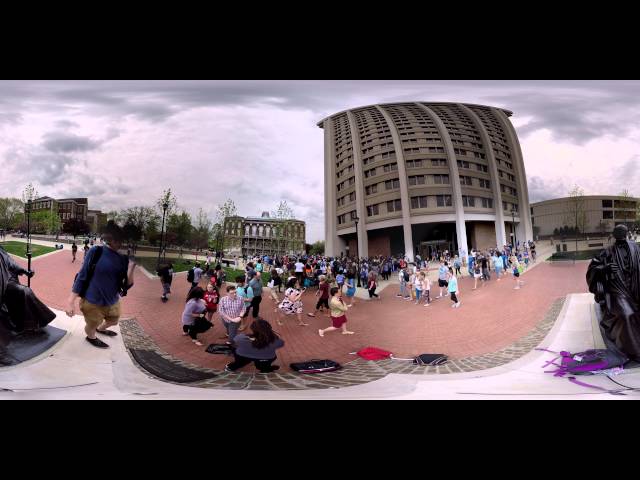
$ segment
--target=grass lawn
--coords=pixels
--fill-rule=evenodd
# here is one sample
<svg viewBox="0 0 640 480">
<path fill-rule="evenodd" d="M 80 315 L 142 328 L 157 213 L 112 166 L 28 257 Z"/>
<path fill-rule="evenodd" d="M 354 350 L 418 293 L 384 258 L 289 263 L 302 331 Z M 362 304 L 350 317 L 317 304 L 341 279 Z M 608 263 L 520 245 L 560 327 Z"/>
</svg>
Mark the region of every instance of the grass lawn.
<svg viewBox="0 0 640 480">
<path fill-rule="evenodd" d="M 173 265 L 175 273 L 187 271 L 194 266 L 194 260 L 190 260 L 188 264 L 186 260 L 181 260 L 177 258 L 171 258 L 167 257 L 167 261 L 170 261 Z M 149 273 L 154 274 L 156 273 L 157 261 L 157 257 L 137 257 L 136 259 L 137 263 L 145 268 Z M 226 273 L 227 282 L 235 282 L 235 277 L 239 275 L 244 275 L 245 271 L 236 269 L 229 267 L 223 267 Z M 265 287 L 270 280 L 270 274 L 265 272 L 260 276 Z M 200 265 L 204 265 L 202 261 Z"/>
<path fill-rule="evenodd" d="M 27 244 L 22 242 L 8 241 L 10 242 L 0 242 L 0 246 L 5 249 L 9 253 L 26 259 L 26 248 Z M 31 243 L 32 258 L 45 254 L 56 251 L 56 249 L 52 247 L 45 246 Z"/>
</svg>

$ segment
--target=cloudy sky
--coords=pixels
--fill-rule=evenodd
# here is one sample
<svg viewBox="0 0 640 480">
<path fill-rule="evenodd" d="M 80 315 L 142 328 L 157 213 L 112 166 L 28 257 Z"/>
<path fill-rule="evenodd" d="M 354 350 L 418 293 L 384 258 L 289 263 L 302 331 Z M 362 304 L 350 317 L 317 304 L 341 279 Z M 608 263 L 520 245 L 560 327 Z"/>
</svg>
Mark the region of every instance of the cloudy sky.
<svg viewBox="0 0 640 480">
<path fill-rule="evenodd" d="M 90 207 L 108 211 L 134 205 L 150 205 L 169 187 L 175 191 L 179 205 L 193 214 L 201 207 L 213 217 L 216 205 L 232 197 L 242 215 L 259 215 L 264 210 L 273 210 L 281 199 L 287 200 L 298 217 L 308 222 L 307 242 L 323 239 L 323 131 L 315 125 L 323 118 L 344 109 L 376 103 L 400 101 L 448 101 L 487 104 L 510 109 L 522 145 L 532 202 L 565 195 L 574 183 L 582 186 L 587 194 L 617 194 L 625 188 L 640 196 L 640 81 L 406 81 L 0 81 L 0 196 L 19 196 L 26 183 L 34 182 L 40 194 L 56 197 L 89 196 Z"/>
</svg>

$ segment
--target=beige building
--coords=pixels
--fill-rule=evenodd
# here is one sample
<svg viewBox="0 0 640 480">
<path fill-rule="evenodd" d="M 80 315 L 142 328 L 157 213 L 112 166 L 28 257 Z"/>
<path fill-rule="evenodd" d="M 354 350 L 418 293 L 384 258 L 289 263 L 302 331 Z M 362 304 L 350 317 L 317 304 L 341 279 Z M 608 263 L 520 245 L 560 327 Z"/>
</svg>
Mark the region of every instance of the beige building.
<svg viewBox="0 0 640 480">
<path fill-rule="evenodd" d="M 271 218 L 268 212 L 263 212 L 261 217 L 229 217 L 225 220 L 224 231 L 225 256 L 261 255 L 277 256 L 286 255 L 299 255 L 305 252 L 306 239 L 306 227 L 304 221 L 294 219 L 284 220 Z"/>
<path fill-rule="evenodd" d="M 107 214 L 103 213 L 99 210 L 87 210 L 87 223 L 89 224 L 92 233 L 100 233 L 104 227 L 107 223 Z"/>
<path fill-rule="evenodd" d="M 585 213 L 578 218 L 579 231 L 586 234 L 610 233 L 616 224 L 624 223 L 629 226 L 635 225 L 639 199 L 616 196 L 583 196 L 581 205 L 577 210 Z M 576 207 L 574 201 L 569 197 L 565 197 L 531 204 L 531 214 L 533 226 L 537 235 L 542 236 L 551 236 L 559 234 L 556 230 L 565 227 L 572 227 L 576 226 Z"/>
<path fill-rule="evenodd" d="M 454 103 L 417 102 L 366 106 L 334 114 L 318 123 L 324 130 L 325 162 L 325 227 L 327 255 L 358 254 L 362 256 L 403 254 L 412 259 L 417 252 L 426 257 L 435 248 L 457 251 L 464 257 L 472 247 L 481 249 L 506 244 L 514 232 L 517 240 L 532 240 L 532 233 L 526 176 L 521 149 L 514 129 L 509 119 L 510 111 L 487 106 Z M 358 232 L 356 245 L 356 218 Z"/>
</svg>

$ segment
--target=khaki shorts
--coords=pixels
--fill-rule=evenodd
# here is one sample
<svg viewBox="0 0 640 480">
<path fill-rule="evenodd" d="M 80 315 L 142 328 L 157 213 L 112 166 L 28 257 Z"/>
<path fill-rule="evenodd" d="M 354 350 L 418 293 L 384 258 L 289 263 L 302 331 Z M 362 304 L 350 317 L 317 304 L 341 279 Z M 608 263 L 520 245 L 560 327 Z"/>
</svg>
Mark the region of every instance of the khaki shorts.
<svg viewBox="0 0 640 480">
<path fill-rule="evenodd" d="M 113 322 L 117 323 L 120 317 L 121 311 L 120 302 L 117 303 L 111 306 L 99 306 L 92 304 L 84 299 L 81 298 L 79 304 L 87 325 L 93 328 L 97 328 L 105 321 L 113 323 Z"/>
</svg>

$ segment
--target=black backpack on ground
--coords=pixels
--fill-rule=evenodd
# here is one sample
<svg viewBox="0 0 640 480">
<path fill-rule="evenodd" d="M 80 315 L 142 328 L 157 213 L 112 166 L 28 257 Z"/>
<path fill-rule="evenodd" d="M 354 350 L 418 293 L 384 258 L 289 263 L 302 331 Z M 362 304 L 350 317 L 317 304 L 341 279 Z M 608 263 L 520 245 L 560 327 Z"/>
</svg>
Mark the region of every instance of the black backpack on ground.
<svg viewBox="0 0 640 480">
<path fill-rule="evenodd" d="M 194 282 L 195 276 L 194 268 L 189 269 L 187 276 L 187 281 L 190 282 Z"/>
<path fill-rule="evenodd" d="M 444 364 L 448 361 L 448 357 L 443 354 L 422 354 L 414 358 L 413 363 L 417 365 L 428 366 L 435 366 Z"/>
<path fill-rule="evenodd" d="M 326 360 L 311 360 L 306 362 L 294 363 L 290 363 L 290 368 L 295 371 L 301 373 L 318 373 L 334 371 L 341 369 L 342 367 L 340 364 L 334 361 L 324 359 Z"/>
<path fill-rule="evenodd" d="M 234 349 L 231 345 L 225 344 L 210 344 L 205 351 L 208 353 L 213 354 L 221 354 L 232 355 L 234 350 Z"/>
</svg>

